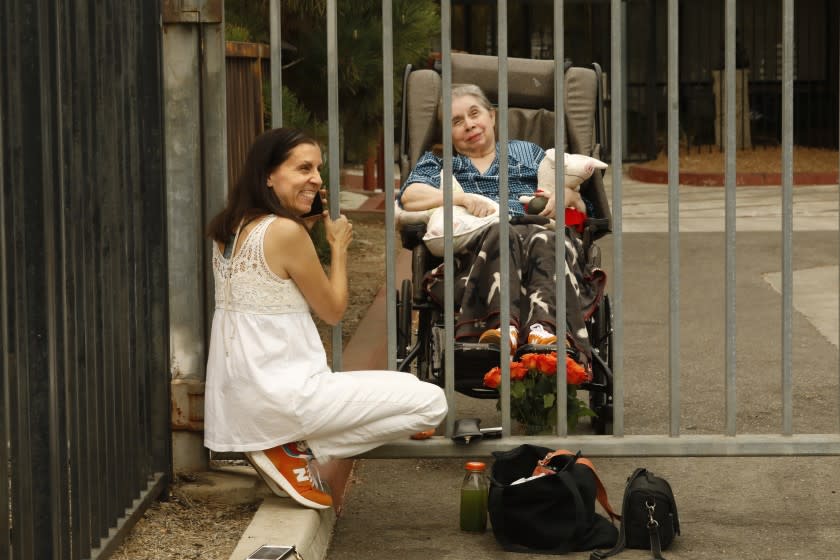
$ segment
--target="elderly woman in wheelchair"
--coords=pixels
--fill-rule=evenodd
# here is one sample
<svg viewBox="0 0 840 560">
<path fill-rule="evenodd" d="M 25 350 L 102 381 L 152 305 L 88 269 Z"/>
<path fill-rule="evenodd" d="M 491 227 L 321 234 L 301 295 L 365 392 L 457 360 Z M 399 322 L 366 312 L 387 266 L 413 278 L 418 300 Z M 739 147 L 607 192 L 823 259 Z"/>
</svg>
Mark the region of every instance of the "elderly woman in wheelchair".
<svg viewBox="0 0 840 560">
<path fill-rule="evenodd" d="M 520 197 L 530 198 L 539 190 L 538 171 L 546 152 L 534 143 L 512 139 L 508 144 L 509 166 L 508 170 L 510 225 L 510 269 L 513 273 L 508 281 L 511 325 L 500 325 L 500 257 L 498 220 L 493 220 L 454 254 L 455 300 L 459 313 L 454 334 L 456 339 L 501 345 L 507 338 L 513 355 L 519 346 L 553 346 L 557 344 L 558 328 L 555 322 L 555 235 L 552 227 L 556 204 L 554 191 L 548 192 L 545 207 L 537 215 L 528 215 Z M 452 106 L 453 182 L 453 205 L 461 207 L 462 215 L 484 218 L 498 214 L 500 165 L 500 147 L 495 134 L 496 111 L 479 86 L 462 84 L 453 87 L 451 97 Z M 567 324 L 563 327 L 566 347 L 579 353 L 580 361 L 587 363 L 592 353 L 585 323 L 587 310 L 593 308 L 604 293 L 605 275 L 586 260 L 581 236 L 568 226 L 565 232 Z M 420 211 L 442 206 L 442 156 L 428 150 L 420 158 L 405 181 L 399 195 L 399 202 L 405 211 Z M 442 302 L 443 278 L 441 265 L 428 274 L 425 288 L 433 299 Z M 565 207 L 585 212 L 587 203 L 575 189 L 565 188 L 562 193 Z"/>
</svg>

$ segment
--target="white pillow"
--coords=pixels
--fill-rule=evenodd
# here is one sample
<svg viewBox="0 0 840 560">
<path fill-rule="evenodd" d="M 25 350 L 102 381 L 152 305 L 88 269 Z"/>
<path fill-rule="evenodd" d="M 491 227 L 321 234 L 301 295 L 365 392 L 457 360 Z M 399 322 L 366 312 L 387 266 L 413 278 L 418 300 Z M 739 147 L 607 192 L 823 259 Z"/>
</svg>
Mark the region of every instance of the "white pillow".
<svg viewBox="0 0 840 560">
<path fill-rule="evenodd" d="M 485 217 L 477 217 L 471 214 L 463 206 L 452 206 L 453 253 L 458 253 L 472 240 L 482 232 L 488 226 L 499 221 L 498 207 L 494 213 Z M 427 224 L 427 230 L 422 239 L 432 254 L 439 257 L 444 256 L 445 245 L 444 232 L 444 207 L 437 207 L 431 215 Z"/>
</svg>

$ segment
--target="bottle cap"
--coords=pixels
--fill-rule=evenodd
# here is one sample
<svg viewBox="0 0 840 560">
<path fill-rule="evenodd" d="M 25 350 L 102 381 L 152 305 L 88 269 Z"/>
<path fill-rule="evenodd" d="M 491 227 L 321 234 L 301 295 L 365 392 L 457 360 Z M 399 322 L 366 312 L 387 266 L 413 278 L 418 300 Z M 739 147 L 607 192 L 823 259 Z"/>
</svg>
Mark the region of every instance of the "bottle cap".
<svg viewBox="0 0 840 560">
<path fill-rule="evenodd" d="M 471 471 L 484 471 L 485 467 L 485 463 L 481 462 L 467 462 L 465 466 L 466 470 Z"/>
</svg>

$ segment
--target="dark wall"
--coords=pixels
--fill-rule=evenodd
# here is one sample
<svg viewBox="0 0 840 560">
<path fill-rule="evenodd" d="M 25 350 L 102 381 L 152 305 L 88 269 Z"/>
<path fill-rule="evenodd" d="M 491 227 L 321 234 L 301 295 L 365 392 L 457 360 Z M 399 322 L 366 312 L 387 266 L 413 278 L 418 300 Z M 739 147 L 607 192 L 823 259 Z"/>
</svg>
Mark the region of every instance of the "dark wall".
<svg viewBox="0 0 840 560">
<path fill-rule="evenodd" d="M 85 558 L 147 487 L 154 474 L 169 472 L 167 295 L 159 2 L 152 0 L 94 1 L 4 0 L 0 5 L 0 217 L 0 341 L 0 409 L 0 558 Z M 15 530 L 7 531 L 10 516 Z"/>
<path fill-rule="evenodd" d="M 630 159 L 654 157 L 663 144 L 666 126 L 667 64 L 667 0 L 626 0 L 623 4 L 626 13 L 625 44 L 627 96 L 627 145 L 624 150 Z M 795 9 L 795 142 L 800 145 L 836 147 L 838 142 L 837 108 L 838 104 L 838 3 L 834 0 L 795 0 Z M 679 46 L 680 50 L 681 112 L 684 144 L 714 144 L 714 97 L 712 87 L 712 72 L 723 67 L 725 17 L 724 0 L 680 0 Z M 736 7 L 738 36 L 737 65 L 749 69 L 751 124 L 754 144 L 776 145 L 781 139 L 781 86 L 782 0 L 738 0 Z M 564 55 L 580 66 L 597 60 L 609 75 L 611 63 L 610 3 L 602 0 L 566 0 Z M 488 31 L 495 38 L 495 3 L 481 0 L 456 0 L 453 4 L 453 48 L 481 54 L 495 54 L 495 45 L 486 40 Z M 553 2 L 537 0 L 513 0 L 509 2 L 509 56 L 531 57 L 532 51 L 529 39 L 552 35 Z M 553 49 L 549 48 L 546 55 L 553 56 Z"/>
</svg>

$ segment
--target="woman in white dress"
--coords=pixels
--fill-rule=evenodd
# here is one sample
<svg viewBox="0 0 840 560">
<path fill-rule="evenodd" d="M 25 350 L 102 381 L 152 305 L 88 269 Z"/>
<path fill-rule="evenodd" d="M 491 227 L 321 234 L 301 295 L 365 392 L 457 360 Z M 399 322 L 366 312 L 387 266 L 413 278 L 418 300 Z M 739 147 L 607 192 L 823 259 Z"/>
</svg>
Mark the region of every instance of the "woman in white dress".
<svg viewBox="0 0 840 560">
<path fill-rule="evenodd" d="M 241 175 L 229 194 L 226 206 L 208 225 L 208 235 L 212 240 L 216 308 L 212 325 L 205 396 L 205 446 L 215 451 L 242 451 L 274 492 L 284 491 L 301 504 L 315 508 L 331 508 L 332 496 L 310 473 L 309 462 L 354 456 L 387 442 L 436 427 L 446 415 L 447 405 L 442 389 L 406 373 L 382 371 L 331 372 L 310 310 L 332 325 L 340 321 L 348 303 L 347 250 L 352 238 L 352 226 L 343 214 L 333 221 L 327 213 L 304 219 L 321 190 L 321 150 L 318 142 L 299 131 L 281 128 L 268 131 L 254 140 Z M 321 266 L 307 228 L 317 219 L 323 219 L 331 255 L 328 275 Z"/>
</svg>

